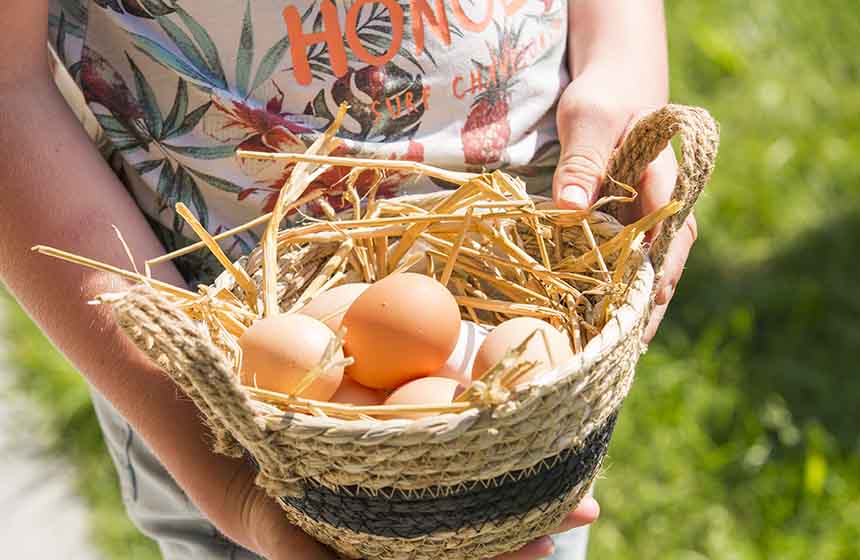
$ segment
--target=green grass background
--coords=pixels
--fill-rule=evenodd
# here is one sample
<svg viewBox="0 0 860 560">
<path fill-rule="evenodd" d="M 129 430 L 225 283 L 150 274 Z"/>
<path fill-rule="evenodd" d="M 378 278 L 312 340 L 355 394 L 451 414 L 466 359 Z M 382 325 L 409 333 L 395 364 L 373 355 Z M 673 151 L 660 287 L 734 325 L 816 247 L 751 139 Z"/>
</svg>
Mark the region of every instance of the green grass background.
<svg viewBox="0 0 860 560">
<path fill-rule="evenodd" d="M 699 206 L 700 238 L 665 324 L 642 363 L 613 440 L 607 469 L 596 491 L 604 513 L 592 532 L 591 559 L 860 559 L 860 303 L 858 252 L 860 245 L 860 5 L 854 0 L 667 1 L 674 101 L 707 107 L 722 124 L 722 146 L 715 176 Z M 11 314 L 8 331 L 19 372 L 19 388 L 45 406 L 56 451 L 70 458 L 78 472 L 80 490 L 92 507 L 95 539 L 109 558 L 155 559 L 155 548 L 136 533 L 123 515 L 113 472 L 99 435 L 85 386 L 7 299 Z"/>
</svg>

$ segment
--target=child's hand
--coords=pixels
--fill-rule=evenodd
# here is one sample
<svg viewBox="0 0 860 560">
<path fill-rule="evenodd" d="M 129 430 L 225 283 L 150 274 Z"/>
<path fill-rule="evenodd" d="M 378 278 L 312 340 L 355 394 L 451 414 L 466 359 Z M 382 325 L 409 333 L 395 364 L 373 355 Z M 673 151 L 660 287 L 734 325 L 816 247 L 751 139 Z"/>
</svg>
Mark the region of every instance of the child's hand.
<svg viewBox="0 0 860 560">
<path fill-rule="evenodd" d="M 559 534 L 581 526 L 589 525 L 597 519 L 600 509 L 595 499 L 587 495 L 580 503 L 577 508 L 566 516 L 562 523 L 552 534 Z M 535 560 L 550 556 L 554 550 L 554 545 L 550 536 L 545 536 L 530 543 L 516 551 L 499 556 L 494 560 Z"/>
<path fill-rule="evenodd" d="M 239 530 L 245 534 L 230 536 L 267 560 L 336 560 L 338 556 L 295 526 L 290 524 L 283 509 L 259 487 L 254 484 L 255 471 L 246 464 L 236 475 L 231 483 L 226 489 L 224 497 L 225 508 L 235 508 L 240 519 Z"/>
<path fill-rule="evenodd" d="M 562 148 L 562 155 L 554 180 L 554 199 L 559 206 L 565 208 L 588 208 L 598 197 L 598 188 L 603 180 L 607 162 L 612 152 L 647 107 L 614 107 L 594 100 L 602 98 L 589 90 L 595 87 L 583 76 L 584 83 L 578 80 L 567 89 L 559 103 L 558 117 Z M 670 247 L 665 263 L 666 269 L 658 287 L 656 304 L 645 333 L 646 342 L 652 338 L 664 314 L 683 271 L 684 265 L 697 234 L 695 217 L 691 214 Z M 642 178 L 639 196 L 625 220 L 632 221 L 653 211 L 668 203 L 675 183 L 677 168 L 674 153 L 668 146 L 647 169 Z M 611 99 L 611 91 L 601 97 Z"/>
<path fill-rule="evenodd" d="M 661 1 L 630 2 L 618 0 L 574 0 L 569 3 L 571 32 L 569 44 L 569 64 L 572 81 L 559 100 L 557 115 L 561 154 L 553 183 L 553 200 L 562 208 L 585 209 L 595 202 L 612 152 L 621 142 L 638 117 L 665 104 L 668 99 L 668 76 L 664 17 Z M 640 194 L 624 221 L 631 221 L 655 210 L 669 202 L 677 174 L 677 164 L 670 146 L 647 169 L 638 185 Z M 665 272 L 658 286 L 656 304 L 645 333 L 646 342 L 652 338 L 665 312 L 697 234 L 695 218 L 691 214 L 673 242 L 665 261 Z"/>
</svg>

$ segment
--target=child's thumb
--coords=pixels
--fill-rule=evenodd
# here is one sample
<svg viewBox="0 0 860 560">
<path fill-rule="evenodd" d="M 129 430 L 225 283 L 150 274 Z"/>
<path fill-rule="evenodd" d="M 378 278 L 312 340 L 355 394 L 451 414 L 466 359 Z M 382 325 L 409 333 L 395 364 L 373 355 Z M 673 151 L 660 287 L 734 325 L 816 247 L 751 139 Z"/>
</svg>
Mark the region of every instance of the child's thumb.
<svg viewBox="0 0 860 560">
<path fill-rule="evenodd" d="M 599 190 L 606 172 L 606 166 L 623 128 L 619 126 L 617 116 L 608 111 L 593 107 L 583 108 L 578 106 L 566 111 L 560 106 L 558 116 L 558 127 L 561 146 L 561 153 L 553 181 L 553 198 L 558 207 L 572 209 L 586 209 L 597 199 Z"/>
</svg>

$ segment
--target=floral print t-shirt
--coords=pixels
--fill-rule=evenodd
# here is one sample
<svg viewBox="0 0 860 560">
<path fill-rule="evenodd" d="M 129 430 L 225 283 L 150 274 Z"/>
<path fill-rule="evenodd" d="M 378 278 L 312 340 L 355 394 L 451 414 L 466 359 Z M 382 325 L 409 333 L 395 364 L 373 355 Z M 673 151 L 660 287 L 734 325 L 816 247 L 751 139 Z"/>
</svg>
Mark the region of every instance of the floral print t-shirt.
<svg viewBox="0 0 860 560">
<path fill-rule="evenodd" d="M 80 89 L 133 196 L 158 229 L 169 251 L 194 236 L 173 209 L 178 201 L 188 205 L 212 234 L 229 229 L 269 211 L 291 170 L 286 164 L 236 158 L 237 148 L 274 152 L 302 151 L 329 125 L 341 102 L 350 106 L 339 136 L 343 141 L 335 155 L 408 159 L 454 169 L 483 170 L 503 167 L 524 177 L 533 193 L 548 192 L 559 150 L 553 107 L 568 78 L 566 67 L 567 0 L 51 0 L 51 46 Z M 430 179 L 391 174 L 380 187 L 380 196 L 425 192 L 444 187 Z M 335 169 L 318 179 L 331 206 L 342 207 L 343 169 Z M 236 256 L 258 243 L 253 231 L 236 237 L 226 249 Z M 186 276 L 205 278 L 203 262 L 189 264 L 200 269 L 191 274 L 185 261 Z M 360 193 L 370 185 L 370 173 L 356 184 Z M 311 206 L 291 219 L 319 210 Z"/>
</svg>

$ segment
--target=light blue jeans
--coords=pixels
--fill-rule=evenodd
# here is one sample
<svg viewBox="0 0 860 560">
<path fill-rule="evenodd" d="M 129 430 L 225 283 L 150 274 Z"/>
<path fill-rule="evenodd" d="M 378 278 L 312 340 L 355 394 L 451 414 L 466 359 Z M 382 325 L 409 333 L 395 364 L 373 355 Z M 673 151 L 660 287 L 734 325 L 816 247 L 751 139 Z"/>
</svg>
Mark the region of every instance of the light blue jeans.
<svg viewBox="0 0 860 560">
<path fill-rule="evenodd" d="M 261 560 L 257 555 L 229 541 L 200 513 L 142 440 L 106 399 L 93 390 L 93 401 L 104 435 L 108 449 L 118 471 L 122 494 L 129 517 L 144 534 L 156 541 L 165 560 Z M 581 528 L 555 537 L 556 550 L 551 558 L 558 560 L 585 560 L 589 529 Z"/>
</svg>

